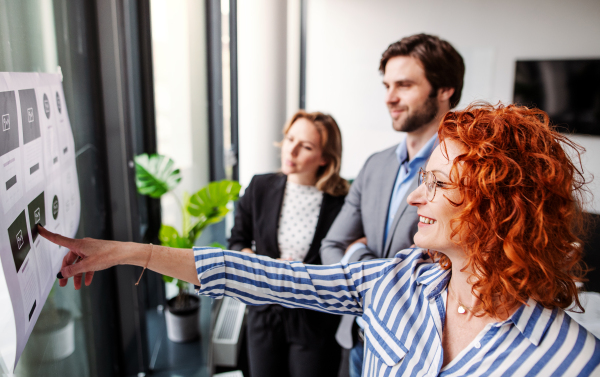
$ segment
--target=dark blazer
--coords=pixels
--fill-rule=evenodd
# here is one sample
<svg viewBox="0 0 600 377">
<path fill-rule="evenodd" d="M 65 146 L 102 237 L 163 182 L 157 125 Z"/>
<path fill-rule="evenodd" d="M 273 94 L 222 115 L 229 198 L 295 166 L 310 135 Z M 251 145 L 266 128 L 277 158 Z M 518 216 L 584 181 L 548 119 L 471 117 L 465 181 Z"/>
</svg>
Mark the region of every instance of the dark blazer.
<svg viewBox="0 0 600 377">
<path fill-rule="evenodd" d="M 235 222 L 229 241 L 229 250 L 240 250 L 244 248 L 252 248 L 254 242 L 256 254 L 277 258 L 281 257 L 277 237 L 279 219 L 284 196 L 287 177 L 281 173 L 254 175 L 244 194 L 237 203 Z M 248 321 L 250 326 L 267 327 L 272 321 L 269 317 L 279 316 L 284 318 L 288 339 L 303 344 L 309 344 L 322 341 L 327 337 L 333 337 L 339 323 L 340 316 L 304 309 L 292 309 L 284 308 L 278 305 L 250 306 Z M 321 243 L 344 203 L 344 196 L 335 197 L 328 194 L 324 194 L 315 234 L 308 252 L 302 263 L 309 264 L 321 264 L 319 251 Z"/>
<path fill-rule="evenodd" d="M 254 241 L 256 254 L 277 258 L 281 257 L 277 237 L 279 220 L 287 180 L 287 176 L 279 173 L 254 176 L 244 194 L 237 203 L 235 222 L 229 241 L 229 250 L 240 250 L 244 248 L 251 248 Z M 335 197 L 325 193 L 323 199 L 314 237 L 308 252 L 303 261 L 306 264 L 322 264 L 319 253 L 322 239 L 324 238 L 344 203 L 344 196 Z"/>
</svg>

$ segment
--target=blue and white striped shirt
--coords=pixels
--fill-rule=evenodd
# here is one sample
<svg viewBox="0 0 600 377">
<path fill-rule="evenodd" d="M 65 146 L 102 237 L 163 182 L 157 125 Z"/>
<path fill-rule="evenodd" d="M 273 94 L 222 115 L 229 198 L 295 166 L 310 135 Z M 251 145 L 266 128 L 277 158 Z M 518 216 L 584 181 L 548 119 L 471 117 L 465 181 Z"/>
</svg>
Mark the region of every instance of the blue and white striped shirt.
<svg viewBox="0 0 600 377">
<path fill-rule="evenodd" d="M 336 314 L 362 315 L 366 322 L 363 376 L 600 376 L 600 341 L 559 309 L 546 309 L 531 299 L 523 305 L 506 321 L 490 324 L 453 360 L 442 369 L 443 356 L 441 335 L 443 330 L 447 295 L 447 284 L 450 278 L 450 271 L 444 271 L 421 249 L 409 249 L 401 251 L 392 259 L 379 259 L 345 265 L 305 265 L 299 262 L 286 262 L 249 254 L 210 248 L 194 248 L 197 272 L 201 286 L 198 293 L 216 298 L 230 296 L 252 306 L 270 303 L 291 307 L 309 308 Z"/>
</svg>

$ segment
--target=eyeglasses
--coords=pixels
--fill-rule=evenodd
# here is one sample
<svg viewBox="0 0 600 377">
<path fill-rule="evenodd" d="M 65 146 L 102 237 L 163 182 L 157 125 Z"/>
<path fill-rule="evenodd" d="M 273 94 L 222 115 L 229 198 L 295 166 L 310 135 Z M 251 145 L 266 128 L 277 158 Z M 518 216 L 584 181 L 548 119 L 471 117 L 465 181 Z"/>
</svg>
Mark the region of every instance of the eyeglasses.
<svg viewBox="0 0 600 377">
<path fill-rule="evenodd" d="M 427 200 L 431 202 L 434 198 L 436 193 L 436 188 L 438 187 L 445 188 L 448 184 L 448 183 L 437 180 L 433 172 L 423 170 L 421 167 L 418 174 L 418 182 L 419 186 L 425 182 L 427 196 Z"/>
</svg>

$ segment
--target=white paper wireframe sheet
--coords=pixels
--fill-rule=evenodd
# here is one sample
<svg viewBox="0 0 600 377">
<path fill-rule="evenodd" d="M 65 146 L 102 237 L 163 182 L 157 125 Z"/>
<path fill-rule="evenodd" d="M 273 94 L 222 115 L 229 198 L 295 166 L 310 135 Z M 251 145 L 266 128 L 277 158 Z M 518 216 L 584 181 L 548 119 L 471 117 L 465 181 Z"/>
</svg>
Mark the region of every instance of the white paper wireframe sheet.
<svg viewBox="0 0 600 377">
<path fill-rule="evenodd" d="M 25 73 L 0 73 L 0 115 L 2 122 L 0 129 L 0 205 L 0 281 L 0 333 L 0 366 L 13 372 L 52 287 L 66 249 L 56 247 L 37 234 L 37 223 L 73 238 L 78 228 L 81 207 L 74 149 L 74 139 L 67 112 L 60 76 L 55 74 Z"/>
</svg>

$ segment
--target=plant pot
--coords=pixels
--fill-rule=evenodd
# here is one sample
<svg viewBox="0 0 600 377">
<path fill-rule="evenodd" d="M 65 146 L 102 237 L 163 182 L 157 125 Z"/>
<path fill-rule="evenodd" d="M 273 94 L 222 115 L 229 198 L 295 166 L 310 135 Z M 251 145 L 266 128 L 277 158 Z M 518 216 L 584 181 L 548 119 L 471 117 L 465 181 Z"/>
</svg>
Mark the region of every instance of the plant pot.
<svg viewBox="0 0 600 377">
<path fill-rule="evenodd" d="M 23 354 L 26 363 L 56 361 L 64 359 L 71 355 L 75 350 L 74 327 L 74 321 L 70 312 L 64 309 L 59 308 L 46 312 L 44 316 L 40 316 L 38 321 L 32 332 L 27 345 L 27 352 Z"/>
<path fill-rule="evenodd" d="M 197 296 L 189 294 L 185 294 L 188 305 L 183 307 L 176 305 L 178 297 L 175 297 L 167 301 L 167 307 L 165 311 L 165 317 L 168 337 L 171 341 L 179 343 L 188 342 L 199 338 L 200 334 L 199 327 L 199 317 L 200 301 Z"/>
</svg>

